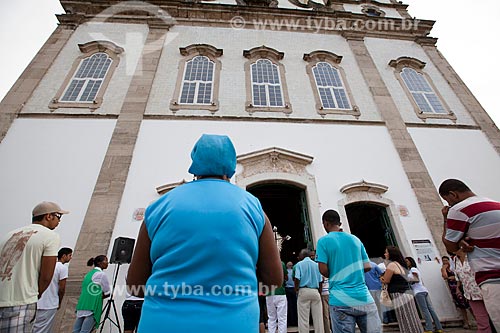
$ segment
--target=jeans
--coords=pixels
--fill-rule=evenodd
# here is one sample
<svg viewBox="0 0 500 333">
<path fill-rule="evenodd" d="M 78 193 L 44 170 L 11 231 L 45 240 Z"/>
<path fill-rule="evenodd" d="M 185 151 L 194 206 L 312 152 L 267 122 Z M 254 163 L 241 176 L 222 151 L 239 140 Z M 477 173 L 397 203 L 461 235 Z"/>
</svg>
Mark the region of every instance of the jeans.
<svg viewBox="0 0 500 333">
<path fill-rule="evenodd" d="M 336 306 L 330 305 L 330 313 L 332 324 L 332 330 L 336 333 L 354 333 L 356 324 L 357 324 L 361 333 L 380 333 L 382 332 L 380 319 L 378 313 L 375 303 L 372 303 L 364 305 L 350 307 L 348 306 Z"/>
<path fill-rule="evenodd" d="M 90 316 L 82 317 L 78 317 L 75 322 L 73 329 L 73 333 L 89 333 L 94 329 L 95 325 L 95 320 L 93 315 L 88 315 Z"/>
<path fill-rule="evenodd" d="M 428 295 L 428 292 L 422 292 L 415 294 L 416 301 L 425 320 L 425 331 L 433 331 L 433 320 L 437 330 L 442 330 L 442 326 L 437 315 L 434 310 L 431 302 Z"/>
</svg>

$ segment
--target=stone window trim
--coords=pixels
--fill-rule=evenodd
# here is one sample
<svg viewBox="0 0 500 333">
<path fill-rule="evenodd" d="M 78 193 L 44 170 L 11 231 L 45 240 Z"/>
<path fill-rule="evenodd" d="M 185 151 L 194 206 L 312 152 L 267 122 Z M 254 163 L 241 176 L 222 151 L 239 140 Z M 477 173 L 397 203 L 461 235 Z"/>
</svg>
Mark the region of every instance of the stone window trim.
<svg viewBox="0 0 500 333">
<path fill-rule="evenodd" d="M 386 15 L 386 13 L 378 7 L 374 5 L 370 4 L 369 4 L 362 5 L 362 7 L 361 12 L 370 17 L 385 17 Z M 370 15 L 370 11 L 375 13 L 378 15 Z"/>
<path fill-rule="evenodd" d="M 327 114 L 337 114 L 352 115 L 359 119 L 360 113 L 358 106 L 354 105 L 354 100 L 352 92 L 347 82 L 345 71 L 340 65 L 343 57 L 328 51 L 319 50 L 303 55 L 303 60 L 307 62 L 306 70 L 313 92 L 315 100 L 315 107 L 318 113 L 323 116 Z M 337 69 L 340 74 L 344 88 L 349 99 L 352 109 L 336 109 L 324 108 L 316 85 L 316 82 L 313 71 L 313 67 L 320 62 L 326 62 L 336 69 Z"/>
<path fill-rule="evenodd" d="M 94 111 L 102 105 L 103 100 L 103 96 L 112 77 L 115 70 L 119 63 L 120 59 L 119 55 L 124 52 L 123 48 L 109 41 L 98 40 L 78 45 L 82 55 L 75 59 L 71 68 L 55 96 L 48 106 L 51 111 L 54 111 L 59 108 L 81 108 L 90 109 L 90 111 Z M 112 60 L 112 62 L 106 73 L 105 77 L 93 102 L 72 102 L 60 101 L 69 85 L 72 79 L 82 62 L 96 53 L 106 53 Z"/>
<path fill-rule="evenodd" d="M 207 44 L 193 44 L 186 47 L 180 47 L 179 49 L 180 53 L 184 58 L 180 60 L 178 74 L 176 84 L 174 91 L 173 97 L 170 103 L 170 110 L 174 113 L 179 110 L 207 110 L 213 113 L 219 110 L 219 100 L 218 100 L 220 81 L 220 75 L 222 64 L 218 58 L 223 55 L 223 50 Z M 187 63 L 197 56 L 205 56 L 211 60 L 215 65 L 213 80 L 212 95 L 212 100 L 211 104 L 183 104 L 179 103 L 180 95 L 184 78 L 184 74 Z"/>
<path fill-rule="evenodd" d="M 292 108 L 288 92 L 288 87 L 286 82 L 284 65 L 280 62 L 284 57 L 284 53 L 263 45 L 263 46 L 252 48 L 253 49 L 243 51 L 243 56 L 248 59 L 244 65 L 246 88 L 246 95 L 245 110 L 251 114 L 255 112 L 282 112 L 286 114 L 292 113 Z M 278 66 L 280 78 L 281 88 L 283 94 L 282 99 L 283 97 L 284 106 L 278 107 L 268 107 L 254 106 L 252 100 L 251 65 L 260 59 L 266 59 L 272 62 L 273 64 Z"/>
<path fill-rule="evenodd" d="M 424 121 L 429 118 L 438 119 L 449 119 L 456 123 L 457 118 L 453 111 L 449 107 L 437 88 L 434 84 L 430 76 L 423 70 L 426 65 L 426 63 L 418 59 L 410 57 L 403 56 L 394 60 L 394 59 L 389 62 L 389 66 L 394 68 L 394 75 L 402 87 L 412 105 L 417 116 Z M 423 112 L 416 103 L 409 89 L 401 76 L 402 70 L 405 68 L 411 68 L 423 76 L 438 98 L 447 113 L 437 113 Z"/>
</svg>

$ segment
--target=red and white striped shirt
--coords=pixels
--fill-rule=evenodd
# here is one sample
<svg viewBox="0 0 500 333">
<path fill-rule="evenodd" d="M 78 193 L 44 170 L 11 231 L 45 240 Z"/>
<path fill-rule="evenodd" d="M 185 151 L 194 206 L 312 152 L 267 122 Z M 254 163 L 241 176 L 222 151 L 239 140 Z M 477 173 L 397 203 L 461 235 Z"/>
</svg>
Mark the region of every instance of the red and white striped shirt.
<svg viewBox="0 0 500 333">
<path fill-rule="evenodd" d="M 479 285 L 485 282 L 500 281 L 500 203 L 483 197 L 473 196 L 464 200 L 450 208 L 447 217 L 447 226 L 446 239 L 452 242 L 459 242 L 465 235 L 471 238 L 470 244 L 476 248 L 470 253 L 468 253 L 469 264 L 474 272 L 476 281 Z"/>
</svg>

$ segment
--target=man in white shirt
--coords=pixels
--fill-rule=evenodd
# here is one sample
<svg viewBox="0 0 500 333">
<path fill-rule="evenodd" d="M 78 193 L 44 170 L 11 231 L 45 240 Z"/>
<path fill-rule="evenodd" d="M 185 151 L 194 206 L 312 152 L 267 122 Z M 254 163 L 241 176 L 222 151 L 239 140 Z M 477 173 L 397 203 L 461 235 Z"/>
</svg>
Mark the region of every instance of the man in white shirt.
<svg viewBox="0 0 500 333">
<path fill-rule="evenodd" d="M 43 202 L 34 207 L 32 214 L 32 224 L 14 230 L 0 237 L 0 332 L 32 332 L 37 300 L 49 285 L 54 272 L 60 240 L 59 235 L 53 231 L 59 224 L 63 215 L 70 212 L 61 209 L 58 204 L 51 202 Z"/>
<path fill-rule="evenodd" d="M 66 280 L 68 276 L 68 266 L 64 264 L 71 262 L 73 250 L 70 248 L 65 247 L 60 249 L 58 253 L 58 261 L 57 261 L 53 277 L 49 286 L 42 295 L 42 296 L 38 301 L 35 321 L 33 329 L 33 333 L 48 333 L 52 332 L 52 328 L 56 313 L 60 305 L 65 292 Z"/>
</svg>

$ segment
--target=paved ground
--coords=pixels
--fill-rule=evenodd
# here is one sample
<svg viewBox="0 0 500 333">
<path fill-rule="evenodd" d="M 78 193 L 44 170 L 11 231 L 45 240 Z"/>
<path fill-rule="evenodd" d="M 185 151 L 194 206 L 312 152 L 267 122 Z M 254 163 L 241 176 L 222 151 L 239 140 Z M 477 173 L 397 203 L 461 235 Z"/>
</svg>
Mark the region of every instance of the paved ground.
<svg viewBox="0 0 500 333">
<path fill-rule="evenodd" d="M 476 328 L 471 329 L 467 330 L 462 328 L 463 327 L 446 327 L 445 325 L 444 332 L 445 333 L 474 333 L 476 332 Z M 392 324 L 388 325 L 384 325 L 383 330 L 383 332 L 394 333 L 398 332 L 402 333 L 406 333 L 404 332 L 400 332 L 398 328 L 397 324 Z M 295 327 L 289 327 L 288 330 L 289 333 L 295 333 L 299 330 Z M 314 333 L 314 331 L 312 327 L 310 333 Z M 358 329 L 357 332 L 359 332 Z"/>
</svg>

